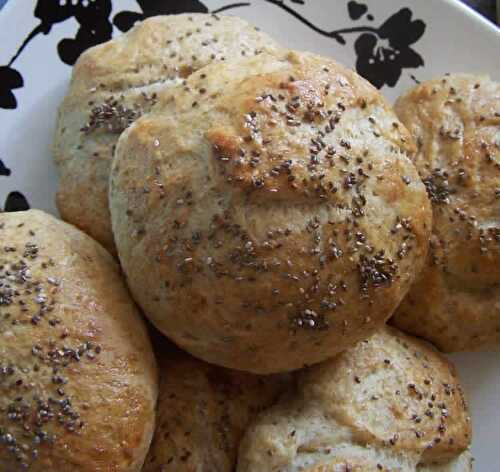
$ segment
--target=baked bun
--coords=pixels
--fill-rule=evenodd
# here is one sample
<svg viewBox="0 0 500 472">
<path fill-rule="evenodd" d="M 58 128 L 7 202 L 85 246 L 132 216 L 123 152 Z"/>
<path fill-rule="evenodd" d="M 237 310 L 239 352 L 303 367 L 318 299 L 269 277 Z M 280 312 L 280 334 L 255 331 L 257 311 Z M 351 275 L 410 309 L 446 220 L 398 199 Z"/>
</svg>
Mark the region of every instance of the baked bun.
<svg viewBox="0 0 500 472">
<path fill-rule="evenodd" d="M 418 142 L 418 150 L 414 162 L 427 188 L 433 206 L 433 226 L 430 249 L 426 267 L 393 318 L 394 324 L 401 329 L 429 340 L 442 350 L 446 352 L 489 348 L 500 345 L 500 83 L 492 81 L 488 78 L 469 75 L 453 75 L 421 84 L 401 97 L 396 103 L 396 112 Z"/>
<path fill-rule="evenodd" d="M 108 176 L 115 145 L 120 133 L 142 114 L 149 110 L 156 101 L 155 94 L 158 88 L 178 85 L 193 72 L 212 62 L 224 61 L 234 57 L 251 56 L 257 54 L 264 48 L 274 48 L 276 44 L 271 38 L 239 18 L 204 14 L 184 14 L 154 17 L 147 19 L 122 36 L 92 48 L 83 53 L 75 65 L 69 90 L 60 108 L 54 145 L 54 154 L 61 178 L 56 202 L 63 219 L 74 224 L 100 242 L 109 250 L 114 251 L 114 246 L 108 207 Z"/>
<path fill-rule="evenodd" d="M 296 390 L 260 415 L 248 428 L 240 446 L 237 472 L 306 472 L 369 472 L 390 471 L 413 472 L 463 472 L 472 470 L 470 454 L 468 450 L 471 438 L 471 425 L 462 391 L 453 366 L 437 352 L 427 345 L 390 328 L 386 328 L 331 360 L 298 373 Z"/>
<path fill-rule="evenodd" d="M 291 52 L 279 57 L 265 54 L 243 61 L 208 66 L 189 78 L 184 89 L 160 96 L 155 110 L 134 123 L 119 139 L 110 180 L 110 205 L 116 245 L 132 293 L 157 328 L 190 353 L 209 362 L 256 373 L 288 371 L 327 359 L 378 329 L 397 307 L 421 266 L 427 250 L 431 213 L 425 189 L 409 157 L 414 151 L 413 141 L 380 94 L 360 76 L 332 61 L 312 54 Z"/>
<path fill-rule="evenodd" d="M 206 472 L 234 472 L 237 460 L 238 446 L 247 425 L 261 410 L 272 405 L 288 384 L 288 376 L 269 376 L 265 377 L 228 370 L 204 363 L 178 351 L 162 354 L 160 363 L 162 379 L 160 385 L 157 426 L 152 445 L 147 457 L 143 472 L 175 471 L 180 472 L 201 471 Z"/>
<path fill-rule="evenodd" d="M 121 280 L 118 266 L 104 249 L 80 231 L 42 212 L 32 211 L 0 214 L 0 387 L 0 471 L 11 472 L 26 470 L 33 472 L 136 472 L 141 470 L 153 434 L 157 383 L 155 361 L 145 326 Z"/>
</svg>

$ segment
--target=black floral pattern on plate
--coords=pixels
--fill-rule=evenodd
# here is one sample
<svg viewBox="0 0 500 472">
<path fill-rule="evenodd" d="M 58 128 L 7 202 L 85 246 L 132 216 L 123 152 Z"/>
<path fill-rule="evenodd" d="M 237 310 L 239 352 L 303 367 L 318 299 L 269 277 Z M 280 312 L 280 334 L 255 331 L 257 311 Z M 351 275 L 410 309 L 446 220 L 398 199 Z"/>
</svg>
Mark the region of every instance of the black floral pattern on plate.
<svg viewBox="0 0 500 472">
<path fill-rule="evenodd" d="M 426 24 L 421 20 L 414 20 L 410 8 L 403 8 L 391 16 L 378 28 L 371 26 L 359 26 L 328 31 L 319 27 L 308 20 L 298 11 L 287 4 L 286 0 L 264 0 L 284 10 L 315 31 L 320 34 L 333 39 L 342 45 L 346 44 L 345 36 L 351 34 L 359 34 L 355 42 L 356 64 L 356 71 L 379 89 L 385 85 L 394 87 L 401 76 L 403 69 L 410 68 L 416 68 L 424 65 L 424 60 L 411 46 L 417 42 L 425 32 Z M 347 6 L 350 18 L 355 21 L 361 19 L 366 13 L 366 18 L 370 21 L 374 20 L 373 15 L 369 14 L 367 5 L 353 1 L 348 1 Z"/>
<path fill-rule="evenodd" d="M 401 76 L 403 68 L 417 68 L 424 65 L 424 61 L 420 55 L 410 47 L 420 39 L 424 33 L 426 25 L 422 20 L 412 20 L 412 12 L 407 8 L 403 8 L 380 26 L 376 32 L 362 33 L 355 42 L 355 51 L 357 56 L 356 71 L 380 89 L 384 84 L 394 88 Z"/>
<path fill-rule="evenodd" d="M 13 109 L 17 108 L 17 101 L 12 90 L 23 86 L 24 82 L 20 73 L 11 67 L 32 40 L 40 34 L 48 35 L 54 26 L 73 17 L 78 23 L 79 27 L 74 38 L 66 38 L 60 41 L 57 47 L 58 55 L 63 62 L 69 65 L 73 65 L 81 53 L 90 47 L 111 39 L 113 27 L 109 19 L 112 7 L 112 0 L 79 0 L 75 3 L 70 0 L 62 2 L 58 0 L 38 0 L 33 13 L 35 18 L 39 19 L 39 23 L 26 37 L 14 55 L 6 66 L 0 66 L 0 108 Z"/>
<path fill-rule="evenodd" d="M 65 38 L 58 43 L 58 54 L 62 61 L 69 65 L 73 65 L 80 54 L 88 48 L 108 40 L 112 37 L 112 25 L 109 20 L 109 15 L 111 14 L 112 4 L 111 0 L 79 0 L 75 3 L 69 0 L 62 2 L 58 0 L 38 0 L 34 10 L 34 16 L 41 21 L 26 38 L 8 65 L 13 63 L 34 37 L 41 33 L 46 35 L 50 33 L 54 25 L 73 18 L 78 22 L 79 28 L 74 38 Z"/>
<path fill-rule="evenodd" d="M 114 25 L 122 32 L 127 31 L 137 22 L 151 16 L 166 14 L 175 14 L 188 12 L 209 13 L 207 6 L 201 0 L 137 0 L 140 12 L 123 11 L 116 14 L 111 22 L 112 0 L 38 0 L 33 15 L 41 21 L 29 34 L 6 66 L 0 66 L 0 108 L 13 109 L 18 106 L 13 90 L 24 85 L 23 77 L 12 65 L 33 38 L 40 34 L 49 34 L 53 26 L 72 18 L 78 22 L 79 26 L 74 38 L 63 38 L 57 45 L 58 56 L 66 64 L 73 65 L 84 50 L 111 39 Z M 403 8 L 393 15 L 378 28 L 365 26 L 328 31 L 320 28 L 305 18 L 294 6 L 305 6 L 306 0 L 263 0 L 281 8 L 318 33 L 336 40 L 341 46 L 346 44 L 345 34 L 360 34 L 355 43 L 355 50 L 357 57 L 356 70 L 379 88 L 385 85 L 394 86 L 400 77 L 403 69 L 419 67 L 424 64 L 422 57 L 411 47 L 425 32 L 425 23 L 420 20 L 412 20 L 412 12 L 407 8 Z M 351 20 L 356 21 L 363 17 L 373 22 L 374 18 L 369 12 L 366 4 L 352 0 L 346 3 Z M 251 2 L 239 2 L 226 5 L 211 12 L 216 13 L 240 7 L 249 6 Z"/>
</svg>

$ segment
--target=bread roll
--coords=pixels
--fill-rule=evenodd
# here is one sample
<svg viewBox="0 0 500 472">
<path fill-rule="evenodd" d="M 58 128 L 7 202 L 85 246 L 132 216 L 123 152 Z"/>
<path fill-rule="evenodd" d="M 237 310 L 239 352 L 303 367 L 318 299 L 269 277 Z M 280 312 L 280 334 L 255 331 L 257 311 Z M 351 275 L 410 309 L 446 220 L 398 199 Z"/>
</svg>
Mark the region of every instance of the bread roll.
<svg viewBox="0 0 500 472">
<path fill-rule="evenodd" d="M 413 141 L 380 94 L 361 77 L 331 60 L 305 53 L 288 53 L 279 57 L 265 54 L 242 61 L 208 66 L 189 77 L 183 89 L 160 95 L 154 111 L 135 122 L 119 139 L 110 181 L 110 205 L 116 246 L 133 295 L 156 327 L 189 352 L 209 362 L 256 373 L 288 371 L 327 359 L 378 329 L 397 307 L 424 261 L 431 224 L 431 212 L 425 189 L 409 159 L 414 151 Z"/>
<path fill-rule="evenodd" d="M 206 364 L 178 351 L 162 353 L 160 366 L 162 377 L 159 394 L 157 426 L 152 445 L 147 457 L 143 472 L 175 471 L 180 472 L 234 472 L 237 460 L 237 454 L 239 443 L 247 425 L 260 411 L 273 404 L 288 384 L 288 378 L 284 376 L 259 377 Z"/>
<path fill-rule="evenodd" d="M 114 252 L 114 247 L 108 207 L 108 176 L 115 145 L 120 133 L 139 117 L 153 106 L 156 100 L 155 94 L 159 88 L 178 85 L 193 72 L 212 62 L 224 61 L 234 57 L 251 56 L 257 54 L 264 48 L 273 49 L 276 43 L 268 36 L 239 18 L 204 14 L 183 14 L 168 16 L 160 16 L 147 19 L 124 35 L 90 49 L 83 53 L 75 65 L 69 90 L 60 108 L 54 142 L 54 156 L 61 178 L 56 202 L 63 219 L 77 226 Z"/>
<path fill-rule="evenodd" d="M 421 84 L 401 97 L 396 104 L 396 112 L 415 138 L 419 146 L 414 162 L 427 188 L 433 206 L 433 226 L 430 250 L 425 268 L 394 317 L 394 324 L 401 329 L 429 340 L 445 352 L 497 348 L 500 344 L 500 83 L 492 81 L 488 78 L 469 75 L 452 75 Z"/>
<path fill-rule="evenodd" d="M 381 471 L 418 472 L 464 472 L 472 470 L 470 454 L 468 450 L 471 438 L 471 426 L 464 397 L 453 366 L 443 357 L 427 345 L 388 327 L 331 360 L 298 373 L 297 388 L 290 395 L 262 414 L 249 426 L 240 446 L 237 472 L 341 472 L 377 472 Z"/>
<path fill-rule="evenodd" d="M 157 375 L 155 361 L 145 327 L 120 277 L 120 271 L 110 255 L 96 243 L 78 230 L 42 212 L 32 211 L 0 214 L 0 382 L 0 471 L 7 472 L 27 470 L 31 472 L 137 472 L 141 470 L 154 429 L 154 412 L 157 393 Z"/>
</svg>

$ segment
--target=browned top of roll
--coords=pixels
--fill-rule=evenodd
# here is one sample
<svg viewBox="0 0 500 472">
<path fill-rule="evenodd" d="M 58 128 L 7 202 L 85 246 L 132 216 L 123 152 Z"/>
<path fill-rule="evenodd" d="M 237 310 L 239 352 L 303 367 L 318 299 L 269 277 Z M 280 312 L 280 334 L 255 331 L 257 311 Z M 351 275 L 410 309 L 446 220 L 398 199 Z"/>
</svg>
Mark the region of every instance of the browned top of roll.
<svg viewBox="0 0 500 472">
<path fill-rule="evenodd" d="M 261 373 L 291 370 L 329 358 L 380 327 L 403 297 L 425 258 L 430 227 L 430 207 L 424 187 L 409 157 L 415 150 L 412 139 L 377 90 L 353 72 L 331 60 L 307 53 L 288 53 L 278 57 L 264 54 L 244 61 L 208 66 L 190 77 L 183 88 L 172 93 L 160 94 L 154 111 L 140 119 L 119 138 L 110 184 L 110 203 L 114 233 L 122 265 L 135 298 L 156 326 L 185 350 L 214 364 Z"/>
<path fill-rule="evenodd" d="M 0 214 L 0 470 L 8 472 L 29 470 L 33 472 L 140 472 L 153 433 L 157 383 L 155 361 L 144 324 L 121 279 L 119 269 L 110 255 L 95 242 L 73 227 L 39 211 Z"/>
</svg>

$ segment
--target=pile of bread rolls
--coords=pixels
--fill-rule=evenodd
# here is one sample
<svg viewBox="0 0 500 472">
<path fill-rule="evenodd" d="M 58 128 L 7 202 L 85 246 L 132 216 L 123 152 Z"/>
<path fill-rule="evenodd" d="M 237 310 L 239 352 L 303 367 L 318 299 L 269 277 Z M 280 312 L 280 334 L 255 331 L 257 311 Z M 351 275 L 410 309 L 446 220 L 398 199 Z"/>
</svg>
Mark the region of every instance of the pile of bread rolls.
<svg viewBox="0 0 500 472">
<path fill-rule="evenodd" d="M 61 176 L 57 202 L 64 223 L 37 210 L 0 215 L 0 470 L 43 472 L 299 472 L 462 472 L 472 470 L 470 417 L 454 366 L 424 340 L 447 352 L 486 348 L 500 344 L 500 85 L 483 76 L 451 75 L 418 85 L 399 99 L 394 111 L 378 91 L 357 74 L 326 57 L 284 49 L 271 38 L 237 17 L 194 14 L 150 18 L 120 37 L 85 52 L 78 61 L 58 118 L 53 152 Z"/>
</svg>

